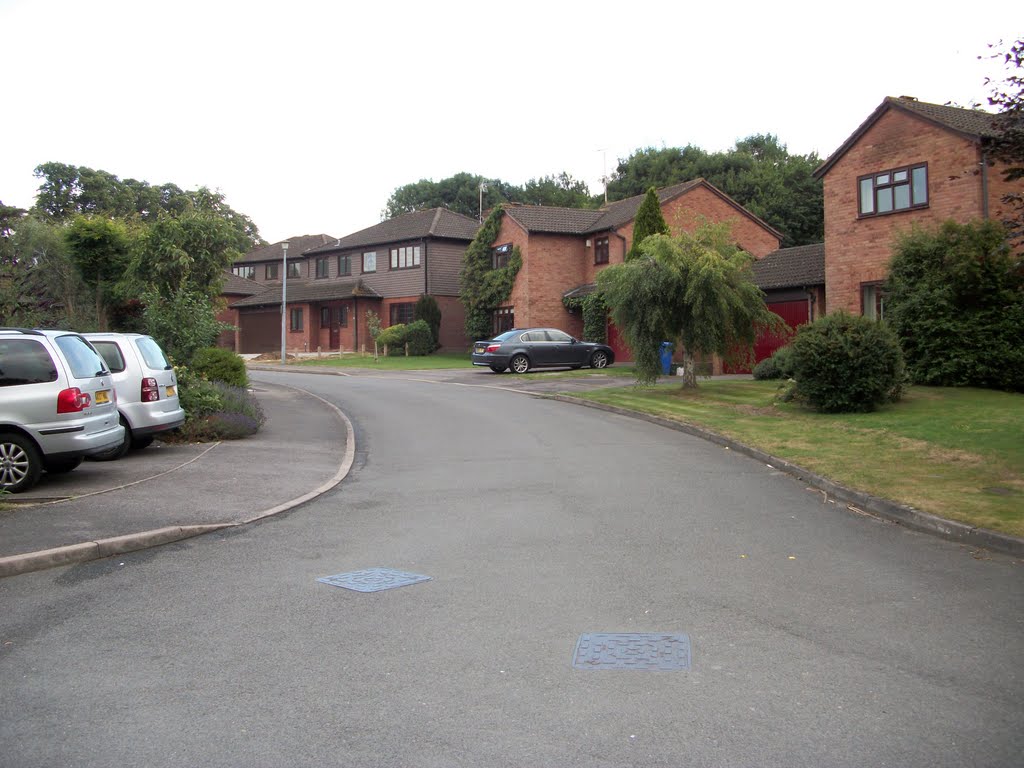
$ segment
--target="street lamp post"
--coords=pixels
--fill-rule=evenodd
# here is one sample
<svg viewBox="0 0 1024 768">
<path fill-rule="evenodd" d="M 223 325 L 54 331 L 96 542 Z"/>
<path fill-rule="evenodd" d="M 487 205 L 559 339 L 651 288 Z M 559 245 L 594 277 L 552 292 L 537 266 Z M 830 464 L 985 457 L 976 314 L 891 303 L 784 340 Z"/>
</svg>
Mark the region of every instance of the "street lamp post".
<svg viewBox="0 0 1024 768">
<path fill-rule="evenodd" d="M 282 243 L 283 260 L 282 267 L 282 288 L 281 311 L 281 364 L 286 365 L 286 333 L 287 311 L 287 255 L 289 244 L 288 240 Z"/>
</svg>

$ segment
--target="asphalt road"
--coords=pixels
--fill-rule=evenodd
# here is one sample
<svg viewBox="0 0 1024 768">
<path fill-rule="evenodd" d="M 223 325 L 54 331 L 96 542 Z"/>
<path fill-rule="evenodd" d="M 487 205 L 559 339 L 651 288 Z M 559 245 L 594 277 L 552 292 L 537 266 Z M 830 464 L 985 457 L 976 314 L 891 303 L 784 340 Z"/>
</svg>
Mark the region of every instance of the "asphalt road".
<svg viewBox="0 0 1024 768">
<path fill-rule="evenodd" d="M 505 391 L 391 377 L 336 377 L 258 373 L 253 378 L 302 386 L 340 405 L 355 423 L 358 455 L 352 473 L 335 491 L 278 519 L 240 530 L 112 559 L 0 580 L 0 766 L 576 766 L 1017 766 L 1024 752 L 1024 708 L 1020 660 L 1024 651 L 1024 575 L 1021 564 L 840 510 L 786 475 L 698 439 L 626 417 Z M 574 669 L 573 649 L 582 632 L 687 633 L 693 652 L 687 672 Z M 429 575 L 432 581 L 365 595 L 319 583 L 317 578 L 377 566 Z"/>
</svg>

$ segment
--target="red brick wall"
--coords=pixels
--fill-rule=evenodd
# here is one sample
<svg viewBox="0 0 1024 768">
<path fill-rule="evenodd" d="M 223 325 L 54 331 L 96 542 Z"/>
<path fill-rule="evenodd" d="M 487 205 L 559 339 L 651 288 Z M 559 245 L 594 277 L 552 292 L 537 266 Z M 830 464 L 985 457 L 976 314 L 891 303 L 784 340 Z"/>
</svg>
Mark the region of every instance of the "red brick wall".
<svg viewBox="0 0 1024 768">
<path fill-rule="evenodd" d="M 529 277 L 530 271 L 529 238 L 525 230 L 509 216 L 505 214 L 502 218 L 498 235 L 493 243 L 494 246 L 510 243 L 515 247 L 519 247 L 522 256 L 523 264 L 518 274 L 509 299 L 505 305 L 514 307 L 515 313 L 515 323 L 517 327 L 528 327 L 526 321 L 530 292 Z"/>
<path fill-rule="evenodd" d="M 861 283 L 885 279 L 895 236 L 915 225 L 933 226 L 949 218 L 964 222 L 982 217 L 983 212 L 979 149 L 971 140 L 897 109 L 891 109 L 880 117 L 852 148 L 829 169 L 824 180 L 827 304 L 829 311 L 844 309 L 855 314 L 861 314 Z M 922 162 L 928 162 L 929 207 L 858 220 L 858 176 Z M 996 171 L 989 169 L 991 215 L 995 218 L 1001 186 Z"/>
</svg>

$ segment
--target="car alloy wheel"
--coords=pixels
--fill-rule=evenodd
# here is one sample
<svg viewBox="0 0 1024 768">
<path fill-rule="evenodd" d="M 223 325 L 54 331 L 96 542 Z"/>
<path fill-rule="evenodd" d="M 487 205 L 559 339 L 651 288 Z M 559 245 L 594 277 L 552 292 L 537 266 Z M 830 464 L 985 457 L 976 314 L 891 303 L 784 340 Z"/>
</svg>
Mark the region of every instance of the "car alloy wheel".
<svg viewBox="0 0 1024 768">
<path fill-rule="evenodd" d="M 2 433 L 0 437 L 0 489 L 15 493 L 30 489 L 38 481 L 42 468 L 42 461 L 34 444 L 27 437 L 14 433 Z"/>
<path fill-rule="evenodd" d="M 516 354 L 510 361 L 510 369 L 517 374 L 522 374 L 528 371 L 530 367 L 530 361 L 524 354 Z"/>
<path fill-rule="evenodd" d="M 595 369 L 602 369 L 608 366 L 608 357 L 606 353 L 602 351 L 595 351 L 591 357 L 591 367 Z"/>
</svg>

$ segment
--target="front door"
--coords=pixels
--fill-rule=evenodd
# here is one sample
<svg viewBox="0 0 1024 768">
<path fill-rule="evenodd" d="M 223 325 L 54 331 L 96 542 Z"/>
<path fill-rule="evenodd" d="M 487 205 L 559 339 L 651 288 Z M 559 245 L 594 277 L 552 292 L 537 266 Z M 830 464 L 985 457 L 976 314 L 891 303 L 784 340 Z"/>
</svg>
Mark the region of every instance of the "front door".
<svg viewBox="0 0 1024 768">
<path fill-rule="evenodd" d="M 334 307 L 331 312 L 330 330 L 329 337 L 330 350 L 335 351 L 340 349 L 340 320 L 343 307 Z"/>
</svg>

